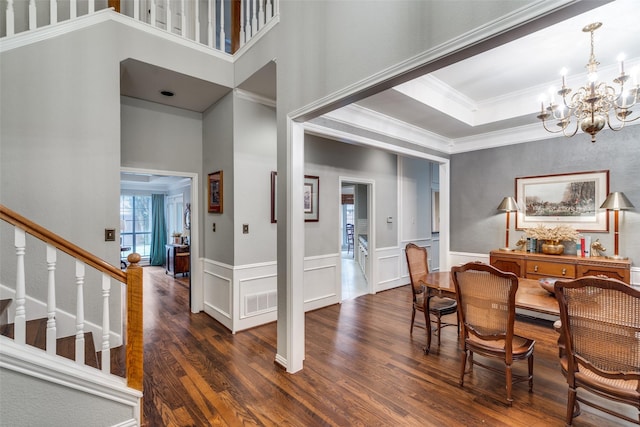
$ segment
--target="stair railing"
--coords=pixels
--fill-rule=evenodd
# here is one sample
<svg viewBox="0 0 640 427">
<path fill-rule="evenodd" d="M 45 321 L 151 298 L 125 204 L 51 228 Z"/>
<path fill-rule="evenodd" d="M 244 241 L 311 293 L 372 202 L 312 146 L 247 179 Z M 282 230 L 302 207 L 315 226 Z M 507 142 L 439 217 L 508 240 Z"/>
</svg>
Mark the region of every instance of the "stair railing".
<svg viewBox="0 0 640 427">
<path fill-rule="evenodd" d="M 48 272 L 47 289 L 47 306 L 46 351 L 52 355 L 56 355 L 56 293 L 55 276 L 57 251 L 62 251 L 75 259 L 76 293 L 77 304 L 76 319 L 75 362 L 80 365 L 84 365 L 84 325 L 84 302 L 85 266 L 89 266 L 102 273 L 102 303 L 101 370 L 107 374 L 111 374 L 109 304 L 111 280 L 115 280 L 126 285 L 126 302 L 127 316 L 125 341 L 126 345 L 126 380 L 129 387 L 142 391 L 143 387 L 143 329 L 142 296 L 142 269 L 139 265 L 140 255 L 135 253 L 128 255 L 129 265 L 125 272 L 112 265 L 4 206 L 0 204 L 0 218 L 14 227 L 14 241 L 17 264 L 15 298 L 14 340 L 17 344 L 26 345 L 26 325 L 27 317 L 25 271 L 26 235 L 31 235 L 46 244 L 46 260 Z"/>
<path fill-rule="evenodd" d="M 64 2 L 57 0 L 42 1 L 6 0 L 4 31 L 0 24 L 0 38 L 7 37 L 23 32 L 92 14 L 107 7 L 133 19 L 223 52 L 234 53 L 255 36 L 278 14 L 278 0 L 233 0 L 229 2 L 212 0 L 203 1 L 185 0 L 113 0 L 97 2 L 93 0 Z"/>
</svg>

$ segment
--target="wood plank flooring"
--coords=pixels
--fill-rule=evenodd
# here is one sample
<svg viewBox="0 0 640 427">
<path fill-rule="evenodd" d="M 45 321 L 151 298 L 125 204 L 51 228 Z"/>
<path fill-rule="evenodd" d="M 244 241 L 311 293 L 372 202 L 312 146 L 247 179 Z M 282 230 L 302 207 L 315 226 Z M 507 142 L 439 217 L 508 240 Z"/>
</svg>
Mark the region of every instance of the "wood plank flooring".
<svg viewBox="0 0 640 427">
<path fill-rule="evenodd" d="M 237 426 L 241 425 L 282 426 L 564 426 L 567 388 L 559 369 L 555 334 L 550 323 L 518 319 L 516 332 L 536 339 L 534 378 L 534 392 L 529 394 L 525 383 L 515 384 L 513 407 L 505 405 L 504 377 L 477 367 L 462 389 L 458 384 L 460 356 L 455 328 L 444 328 L 440 348 L 435 340 L 429 355 L 424 355 L 425 330 L 417 328 L 409 335 L 411 295 L 408 286 L 364 296 L 308 313 L 306 317 L 306 358 L 302 372 L 288 374 L 274 363 L 276 348 L 276 323 L 233 334 L 204 313 L 191 314 L 188 305 L 188 278 L 173 279 L 158 267 L 144 267 L 145 338 L 144 420 L 146 426 Z M 574 426 L 625 426 L 624 422 L 583 405 L 581 414 L 574 422 Z M 516 365 L 516 372 L 527 370 L 524 362 Z M 632 416 L 634 409 L 617 405 Z"/>
</svg>

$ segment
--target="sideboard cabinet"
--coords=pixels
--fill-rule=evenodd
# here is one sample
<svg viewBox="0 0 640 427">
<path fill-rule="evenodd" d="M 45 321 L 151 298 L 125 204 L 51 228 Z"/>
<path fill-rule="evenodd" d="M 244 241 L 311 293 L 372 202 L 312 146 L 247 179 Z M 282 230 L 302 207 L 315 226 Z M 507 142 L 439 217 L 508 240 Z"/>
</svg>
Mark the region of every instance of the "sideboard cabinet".
<svg viewBox="0 0 640 427">
<path fill-rule="evenodd" d="M 174 278 L 178 274 L 188 274 L 190 270 L 190 248 L 188 245 L 168 244 L 166 246 L 166 268 L 165 273 L 167 274 L 172 273 Z"/>
<path fill-rule="evenodd" d="M 582 257 L 571 255 L 548 255 L 536 253 L 529 253 L 518 251 L 490 251 L 490 264 L 498 269 L 515 273 L 519 277 L 531 279 L 538 279 L 547 277 L 573 279 L 585 276 L 605 276 L 617 279 L 630 285 L 630 274 L 631 260 L 615 260 L 602 257 Z"/>
</svg>

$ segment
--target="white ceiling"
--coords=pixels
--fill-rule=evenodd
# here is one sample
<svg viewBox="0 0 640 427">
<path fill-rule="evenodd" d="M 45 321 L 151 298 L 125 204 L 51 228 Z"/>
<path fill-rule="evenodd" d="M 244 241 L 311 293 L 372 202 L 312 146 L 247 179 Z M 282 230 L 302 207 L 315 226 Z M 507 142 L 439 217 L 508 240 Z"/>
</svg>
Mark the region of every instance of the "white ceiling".
<svg viewBox="0 0 640 427">
<path fill-rule="evenodd" d="M 450 147 L 497 132 L 504 133 L 514 129 L 535 125 L 542 127 L 536 117 L 540 108 L 540 95 L 548 91 L 550 86 L 560 87 L 560 68 L 568 68 L 567 86 L 574 88 L 587 82 L 585 66 L 589 59 L 590 41 L 589 33 L 581 32 L 584 26 L 593 22 L 602 22 L 603 26 L 595 32 L 595 57 L 600 62 L 599 77 L 610 82 L 618 72 L 617 56 L 621 53 L 626 54 L 625 69 L 628 73 L 634 66 L 640 66 L 640 0 L 618 0 L 498 47 L 358 101 L 355 107 L 360 114 L 369 114 L 372 122 L 379 121 L 381 115 L 393 122 L 430 135 Z M 231 89 L 131 60 L 122 62 L 121 94 L 200 112 L 213 104 Z M 271 63 L 238 87 L 244 91 L 251 92 L 262 98 L 275 101 L 276 85 L 276 65 Z M 167 99 L 158 93 L 166 88 L 172 90 L 176 96 Z M 346 112 L 354 110 L 354 105 L 346 107 Z M 341 111 L 334 111 L 333 116 L 340 115 Z"/>
</svg>

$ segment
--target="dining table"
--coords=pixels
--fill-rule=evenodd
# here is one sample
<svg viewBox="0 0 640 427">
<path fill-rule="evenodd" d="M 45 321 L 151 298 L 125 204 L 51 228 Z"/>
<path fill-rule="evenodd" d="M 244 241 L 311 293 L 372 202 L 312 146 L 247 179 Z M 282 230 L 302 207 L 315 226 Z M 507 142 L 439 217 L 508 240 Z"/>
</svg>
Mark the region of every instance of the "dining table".
<svg viewBox="0 0 640 427">
<path fill-rule="evenodd" d="M 516 308 L 551 316 L 558 317 L 560 313 L 558 303 L 554 295 L 553 295 L 541 287 L 538 280 L 518 278 L 518 289 L 516 293 Z M 424 284 L 432 295 L 455 297 L 455 288 L 450 271 L 429 272 L 422 283 Z"/>
</svg>

